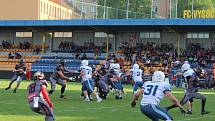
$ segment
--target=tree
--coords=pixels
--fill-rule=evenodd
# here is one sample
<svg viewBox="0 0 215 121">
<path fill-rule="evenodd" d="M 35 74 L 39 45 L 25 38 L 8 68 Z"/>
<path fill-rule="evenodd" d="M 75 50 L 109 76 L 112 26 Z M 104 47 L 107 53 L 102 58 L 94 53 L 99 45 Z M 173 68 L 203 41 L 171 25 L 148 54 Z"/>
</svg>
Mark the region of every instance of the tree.
<svg viewBox="0 0 215 121">
<path fill-rule="evenodd" d="M 151 10 L 151 0 L 130 0 L 129 3 L 129 18 L 145 18 L 150 16 Z M 106 0 L 106 5 L 108 8 L 108 15 L 105 17 L 110 18 L 118 18 L 118 19 L 122 18 L 126 18 L 126 12 L 127 4 L 127 0 Z M 103 6 L 105 5 L 105 0 L 97 0 L 97 4 Z M 100 11 L 104 13 L 104 10 Z M 107 11 L 106 12 L 107 14 Z"/>
</svg>

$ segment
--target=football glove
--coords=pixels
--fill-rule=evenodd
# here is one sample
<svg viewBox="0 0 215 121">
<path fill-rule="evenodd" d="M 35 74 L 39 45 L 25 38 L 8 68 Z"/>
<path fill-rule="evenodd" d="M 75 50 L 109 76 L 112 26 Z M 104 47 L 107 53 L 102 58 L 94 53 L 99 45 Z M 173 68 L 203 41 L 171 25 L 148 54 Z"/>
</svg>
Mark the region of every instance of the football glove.
<svg viewBox="0 0 215 121">
<path fill-rule="evenodd" d="M 134 101 L 132 102 L 131 103 L 131 107 L 133 107 L 133 109 L 136 105 L 136 102 Z"/>
</svg>

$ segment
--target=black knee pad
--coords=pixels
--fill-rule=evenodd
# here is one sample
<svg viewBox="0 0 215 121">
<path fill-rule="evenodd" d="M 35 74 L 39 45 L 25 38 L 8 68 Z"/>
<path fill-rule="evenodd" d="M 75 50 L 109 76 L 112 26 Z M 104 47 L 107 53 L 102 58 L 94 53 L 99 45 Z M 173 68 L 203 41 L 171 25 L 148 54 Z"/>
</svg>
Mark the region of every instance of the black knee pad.
<svg viewBox="0 0 215 121">
<path fill-rule="evenodd" d="M 53 90 L 51 90 L 47 93 L 51 94 L 55 91 Z"/>
</svg>

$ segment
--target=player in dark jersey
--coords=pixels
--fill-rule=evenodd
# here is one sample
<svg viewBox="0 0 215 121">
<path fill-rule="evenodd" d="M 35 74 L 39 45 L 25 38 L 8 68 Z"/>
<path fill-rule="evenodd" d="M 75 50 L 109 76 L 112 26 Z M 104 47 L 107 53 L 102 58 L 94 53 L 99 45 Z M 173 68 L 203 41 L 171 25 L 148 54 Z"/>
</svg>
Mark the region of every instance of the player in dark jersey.
<svg viewBox="0 0 215 121">
<path fill-rule="evenodd" d="M 61 88 L 61 93 L 60 98 L 64 98 L 64 94 L 66 86 L 66 84 L 64 80 L 70 81 L 70 78 L 64 75 L 66 73 L 75 73 L 75 71 L 70 70 L 66 69 L 64 60 L 61 59 L 60 62 L 61 63 L 57 65 L 54 71 L 50 77 L 51 86 L 51 90 L 47 93 L 52 94 L 55 90 L 56 84 L 63 86 Z"/>
<path fill-rule="evenodd" d="M 105 67 L 105 65 L 101 65 L 101 67 L 98 71 L 97 69 L 97 77 L 99 78 L 97 84 L 99 95 L 102 99 L 106 99 L 106 97 L 110 90 L 109 87 L 108 83 L 108 79 L 109 79 L 106 74 L 108 73 Z"/>
<path fill-rule="evenodd" d="M 10 89 L 12 84 L 13 84 L 16 80 L 17 84 L 14 90 L 13 89 L 13 93 L 16 93 L 16 91 L 18 88 L 23 78 L 26 73 L 26 67 L 24 62 L 23 59 L 20 59 L 19 64 L 16 64 L 14 71 L 13 69 L 14 74 L 10 82 L 8 87 L 4 89 L 6 90 Z"/>
<path fill-rule="evenodd" d="M 198 93 L 198 87 L 199 89 L 198 84 L 199 84 L 198 82 L 198 78 L 197 80 L 195 72 L 191 69 L 189 64 L 184 64 L 183 63 L 182 68 L 183 75 L 187 83 L 187 87 L 185 91 L 186 91 L 183 98 L 180 102 L 181 105 L 183 105 L 188 102 L 192 103 L 190 104 L 192 105 L 193 99 L 200 99 L 202 101 L 201 108 L 201 112 L 202 116 L 204 114 L 208 114 L 209 112 L 205 110 L 206 98 L 206 96 L 202 94 Z M 191 106 L 187 113 L 190 114 L 192 114 L 192 108 L 193 107 Z M 166 109 L 168 110 L 173 108 L 176 106 L 171 106 Z"/>
<path fill-rule="evenodd" d="M 29 106 L 31 109 L 33 111 L 37 113 L 45 115 L 45 121 L 54 121 L 53 105 L 50 99 L 46 90 L 47 85 L 48 87 L 47 81 L 46 81 L 43 73 L 41 72 L 36 72 L 34 75 L 34 82 L 29 85 L 27 91 L 27 99 Z"/>
</svg>

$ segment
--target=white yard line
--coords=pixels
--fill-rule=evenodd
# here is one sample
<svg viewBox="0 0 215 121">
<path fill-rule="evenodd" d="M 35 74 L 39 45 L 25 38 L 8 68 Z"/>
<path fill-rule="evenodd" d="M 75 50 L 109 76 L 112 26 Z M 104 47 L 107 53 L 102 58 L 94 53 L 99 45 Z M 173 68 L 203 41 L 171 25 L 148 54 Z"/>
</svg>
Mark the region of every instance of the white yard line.
<svg viewBox="0 0 215 121">
<path fill-rule="evenodd" d="M 215 92 L 200 92 L 198 93 L 204 94 L 208 94 L 215 95 Z M 172 91 L 172 93 L 177 94 L 184 94 L 184 92 L 182 91 Z"/>
</svg>

